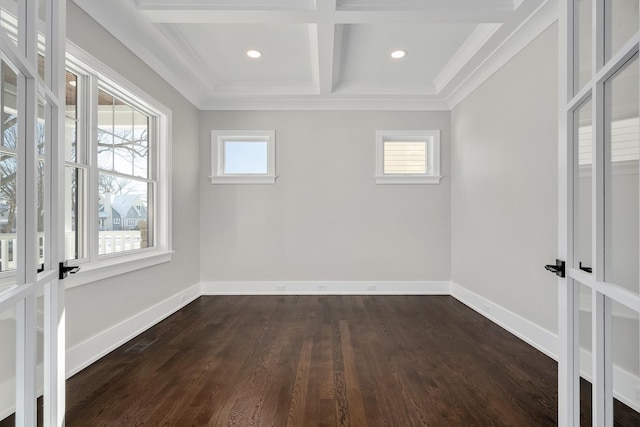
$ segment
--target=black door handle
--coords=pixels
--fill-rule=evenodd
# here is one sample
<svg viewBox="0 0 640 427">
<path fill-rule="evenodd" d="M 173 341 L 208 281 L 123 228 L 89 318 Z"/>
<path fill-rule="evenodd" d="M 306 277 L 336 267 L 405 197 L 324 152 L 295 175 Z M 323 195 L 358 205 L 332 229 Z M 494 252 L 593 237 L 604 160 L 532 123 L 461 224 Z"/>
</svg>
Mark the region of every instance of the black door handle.
<svg viewBox="0 0 640 427">
<path fill-rule="evenodd" d="M 586 272 L 591 273 L 592 273 L 592 267 L 587 267 L 582 265 L 582 262 L 579 262 L 579 269 Z"/>
<path fill-rule="evenodd" d="M 560 277 L 565 277 L 565 261 L 560 260 L 556 258 L 556 264 L 549 265 L 545 265 L 545 269 L 555 274 Z"/>
<path fill-rule="evenodd" d="M 73 274 L 77 273 L 80 269 L 80 267 L 78 266 L 68 266 L 68 262 L 64 261 L 59 263 L 59 280 L 66 278 L 69 274 Z"/>
</svg>

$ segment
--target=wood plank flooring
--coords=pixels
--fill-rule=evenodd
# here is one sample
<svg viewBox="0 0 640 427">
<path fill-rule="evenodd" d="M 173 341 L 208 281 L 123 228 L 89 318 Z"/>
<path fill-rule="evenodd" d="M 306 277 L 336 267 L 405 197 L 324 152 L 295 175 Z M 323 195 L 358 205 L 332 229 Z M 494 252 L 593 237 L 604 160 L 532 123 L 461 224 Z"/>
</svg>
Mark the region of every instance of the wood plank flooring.
<svg viewBox="0 0 640 427">
<path fill-rule="evenodd" d="M 450 297 L 442 296 L 222 296 L 202 297 L 70 379 L 67 384 L 67 426 L 424 426 L 556 426 L 557 398 L 557 363 Z M 618 418 L 616 425 L 640 426 L 640 415 L 626 407 L 629 419 Z M 587 398 L 582 409 L 589 411 Z"/>
</svg>

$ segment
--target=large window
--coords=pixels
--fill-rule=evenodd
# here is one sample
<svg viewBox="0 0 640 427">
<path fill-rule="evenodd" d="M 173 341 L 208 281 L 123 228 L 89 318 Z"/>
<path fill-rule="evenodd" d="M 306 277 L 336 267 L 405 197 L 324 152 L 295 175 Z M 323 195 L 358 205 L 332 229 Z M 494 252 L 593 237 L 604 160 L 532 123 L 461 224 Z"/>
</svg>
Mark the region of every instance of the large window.
<svg viewBox="0 0 640 427">
<path fill-rule="evenodd" d="M 66 79 L 66 126 L 65 155 L 66 164 L 65 219 L 65 258 L 88 264 L 82 271 L 96 272 L 103 266 L 111 267 L 116 263 L 129 263 L 129 270 L 148 265 L 156 257 L 157 262 L 165 261 L 170 251 L 168 164 L 169 141 L 168 126 L 170 113 L 162 106 L 119 76 L 78 49 L 68 55 Z M 105 269 L 97 278 L 113 275 Z"/>
</svg>

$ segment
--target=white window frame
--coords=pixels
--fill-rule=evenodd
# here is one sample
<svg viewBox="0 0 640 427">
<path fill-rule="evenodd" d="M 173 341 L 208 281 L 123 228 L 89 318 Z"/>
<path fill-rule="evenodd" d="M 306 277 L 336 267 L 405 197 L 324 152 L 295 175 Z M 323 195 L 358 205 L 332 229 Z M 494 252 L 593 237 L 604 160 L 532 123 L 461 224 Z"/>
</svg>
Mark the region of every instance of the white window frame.
<svg viewBox="0 0 640 427">
<path fill-rule="evenodd" d="M 275 130 L 211 130 L 211 174 L 210 178 L 212 184 L 274 184 L 277 178 L 275 167 L 276 167 L 275 156 Z M 224 144 L 229 141 L 246 141 L 267 142 L 267 174 L 226 174 L 224 171 Z"/>
<path fill-rule="evenodd" d="M 120 225 L 121 223 L 121 219 L 119 218 L 114 218 L 113 220 L 113 224 L 116 225 Z"/>
<path fill-rule="evenodd" d="M 150 170 L 156 170 L 155 194 L 152 195 L 153 205 L 148 207 L 154 212 L 153 226 L 154 246 L 110 254 L 99 255 L 98 242 L 99 227 L 98 208 L 99 210 L 97 152 L 95 145 L 97 130 L 97 110 L 93 114 L 78 113 L 87 123 L 90 134 L 81 136 L 87 138 L 88 160 L 86 183 L 82 197 L 84 197 L 84 218 L 85 230 L 83 242 L 86 258 L 71 261 L 82 268 L 77 274 L 68 277 L 64 284 L 69 288 L 93 282 L 136 270 L 171 261 L 172 255 L 171 202 L 171 135 L 172 111 L 111 69 L 72 43 L 67 40 L 67 68 L 82 75 L 93 74 L 100 82 L 100 87 L 105 88 L 121 99 L 141 109 L 154 117 L 150 122 L 149 133 L 155 136 L 155 153 L 150 160 Z M 91 94 L 97 93 L 97 86 L 90 90 Z M 84 102 L 94 103 L 96 99 L 91 99 Z"/>
<path fill-rule="evenodd" d="M 375 178 L 376 184 L 439 184 L 441 178 L 440 173 L 440 130 L 378 130 L 376 133 L 376 151 Z M 427 168 L 426 173 L 412 174 L 384 174 L 384 142 L 426 142 L 426 164 Z"/>
</svg>

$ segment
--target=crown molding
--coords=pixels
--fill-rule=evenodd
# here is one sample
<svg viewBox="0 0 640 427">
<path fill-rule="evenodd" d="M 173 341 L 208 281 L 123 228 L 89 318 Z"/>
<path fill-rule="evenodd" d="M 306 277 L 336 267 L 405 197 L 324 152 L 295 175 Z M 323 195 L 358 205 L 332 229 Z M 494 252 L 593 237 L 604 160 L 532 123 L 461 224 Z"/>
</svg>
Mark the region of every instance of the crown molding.
<svg viewBox="0 0 640 427">
<path fill-rule="evenodd" d="M 514 31 L 479 65 L 456 87 L 446 96 L 446 101 L 450 110 L 454 108 L 507 63 L 516 55 L 543 32 L 557 21 L 558 17 L 557 0 L 547 0 L 524 22 Z"/>
</svg>

